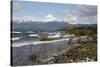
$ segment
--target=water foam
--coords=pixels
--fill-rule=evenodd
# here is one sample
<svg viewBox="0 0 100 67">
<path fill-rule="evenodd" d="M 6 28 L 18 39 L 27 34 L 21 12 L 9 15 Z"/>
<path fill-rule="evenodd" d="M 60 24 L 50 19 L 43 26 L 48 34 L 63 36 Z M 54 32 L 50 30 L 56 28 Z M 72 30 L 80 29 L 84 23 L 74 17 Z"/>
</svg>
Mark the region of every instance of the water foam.
<svg viewBox="0 0 100 67">
<path fill-rule="evenodd" d="M 11 39 L 12 41 L 19 40 L 20 40 L 21 37 L 16 37 Z"/>
</svg>

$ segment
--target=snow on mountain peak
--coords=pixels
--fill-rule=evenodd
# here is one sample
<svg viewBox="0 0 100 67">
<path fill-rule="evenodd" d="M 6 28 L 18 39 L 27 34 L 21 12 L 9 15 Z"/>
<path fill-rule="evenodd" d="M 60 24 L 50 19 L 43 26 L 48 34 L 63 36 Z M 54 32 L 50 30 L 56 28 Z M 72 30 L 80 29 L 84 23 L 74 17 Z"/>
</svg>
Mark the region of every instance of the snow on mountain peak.
<svg viewBox="0 0 100 67">
<path fill-rule="evenodd" d="M 27 16 L 21 16 L 13 17 L 12 21 L 19 22 L 19 23 L 22 22 L 53 22 L 51 21 L 61 22 L 65 20 L 59 19 L 58 19 L 52 16 L 53 15 L 49 15 L 44 18 L 37 17 Z"/>
</svg>

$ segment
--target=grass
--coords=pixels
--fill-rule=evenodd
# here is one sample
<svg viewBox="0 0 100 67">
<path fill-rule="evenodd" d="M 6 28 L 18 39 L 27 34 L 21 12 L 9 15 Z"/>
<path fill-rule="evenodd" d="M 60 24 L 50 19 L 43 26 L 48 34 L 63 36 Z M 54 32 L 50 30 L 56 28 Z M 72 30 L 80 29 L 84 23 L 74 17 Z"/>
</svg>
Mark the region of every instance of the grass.
<svg viewBox="0 0 100 67">
<path fill-rule="evenodd" d="M 38 39 L 41 41 L 47 41 L 56 40 L 54 38 L 42 37 Z"/>
<path fill-rule="evenodd" d="M 91 29 L 93 28 L 87 28 L 77 27 L 74 27 L 70 28 L 66 31 L 71 34 L 75 34 L 76 36 L 87 35 L 96 35 L 97 33 L 97 28 Z"/>
</svg>

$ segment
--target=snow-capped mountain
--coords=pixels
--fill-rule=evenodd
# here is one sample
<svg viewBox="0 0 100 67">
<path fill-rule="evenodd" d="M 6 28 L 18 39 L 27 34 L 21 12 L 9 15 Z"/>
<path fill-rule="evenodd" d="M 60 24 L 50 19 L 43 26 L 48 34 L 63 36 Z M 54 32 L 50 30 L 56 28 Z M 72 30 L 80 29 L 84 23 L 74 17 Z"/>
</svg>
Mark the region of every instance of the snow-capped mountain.
<svg viewBox="0 0 100 67">
<path fill-rule="evenodd" d="M 24 21 L 26 22 L 22 21 L 23 22 L 13 21 L 12 24 L 12 30 L 21 30 L 25 31 L 29 30 L 38 31 L 52 31 L 60 29 L 64 27 L 66 27 L 70 24 L 66 22 L 60 19 L 61 20 L 55 20 L 49 21 L 43 22 L 45 21 L 38 22 L 40 21 L 33 21 L 35 22 L 31 21 L 26 21 L 28 22 Z"/>
</svg>

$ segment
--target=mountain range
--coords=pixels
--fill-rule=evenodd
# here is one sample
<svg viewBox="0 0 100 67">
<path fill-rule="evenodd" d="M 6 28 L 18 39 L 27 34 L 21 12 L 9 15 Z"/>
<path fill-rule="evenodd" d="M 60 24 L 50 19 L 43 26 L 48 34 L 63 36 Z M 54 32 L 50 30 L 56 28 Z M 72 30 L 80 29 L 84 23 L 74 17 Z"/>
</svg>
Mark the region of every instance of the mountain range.
<svg viewBox="0 0 100 67">
<path fill-rule="evenodd" d="M 33 21 L 23 22 L 13 21 L 12 24 L 12 30 L 15 31 L 53 31 L 58 30 L 64 27 L 66 27 L 70 24 L 62 20 L 57 20 L 59 21 L 55 21 L 41 22 L 31 22 Z"/>
<path fill-rule="evenodd" d="M 23 22 L 13 21 L 12 24 L 12 31 L 37 31 L 35 32 L 40 31 L 54 31 L 59 30 L 70 26 L 74 26 L 73 25 L 65 21 L 61 20 L 52 20 L 54 21 L 49 21 L 45 22 L 41 21 L 42 22 L 32 21 L 26 21 L 28 22 L 21 21 Z M 79 27 L 92 28 L 96 28 L 97 26 L 97 24 L 73 24 Z"/>
</svg>

